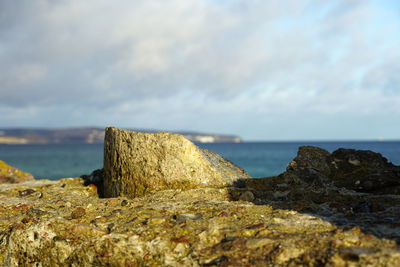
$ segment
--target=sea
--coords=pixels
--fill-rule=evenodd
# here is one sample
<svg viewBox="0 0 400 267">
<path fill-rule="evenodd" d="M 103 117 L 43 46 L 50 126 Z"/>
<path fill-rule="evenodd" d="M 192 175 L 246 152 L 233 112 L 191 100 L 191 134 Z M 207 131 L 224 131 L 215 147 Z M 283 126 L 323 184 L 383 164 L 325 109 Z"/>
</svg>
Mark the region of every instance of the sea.
<svg viewBox="0 0 400 267">
<path fill-rule="evenodd" d="M 245 170 L 253 177 L 266 177 L 278 175 L 285 170 L 288 163 L 295 157 L 299 147 L 305 145 L 317 146 L 325 149 L 331 152 L 339 148 L 349 148 L 365 150 L 371 150 L 380 153 L 393 163 L 400 166 L 400 141 L 367 141 L 315 142 L 254 142 L 232 143 L 217 143 L 197 144 L 201 147 L 216 152 Z M 20 169 L 31 173 L 38 179 L 48 179 L 55 180 L 68 177 L 77 177 L 84 174 L 90 174 L 93 170 L 101 168 L 103 164 L 103 144 L 69 144 L 23 145 L 8 145 L 0 144 L 0 159 L 11 165 Z"/>
</svg>

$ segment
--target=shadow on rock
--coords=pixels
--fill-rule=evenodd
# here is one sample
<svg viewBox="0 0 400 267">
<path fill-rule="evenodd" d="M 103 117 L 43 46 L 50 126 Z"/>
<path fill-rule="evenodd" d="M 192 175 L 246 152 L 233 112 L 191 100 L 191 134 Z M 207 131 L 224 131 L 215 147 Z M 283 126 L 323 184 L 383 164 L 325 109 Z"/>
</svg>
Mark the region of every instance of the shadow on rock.
<svg viewBox="0 0 400 267">
<path fill-rule="evenodd" d="M 288 164 L 286 172 L 274 177 L 242 180 L 237 182 L 231 192 L 232 198 L 236 200 L 250 201 L 259 205 L 270 205 L 274 208 L 292 210 L 317 216 L 345 230 L 358 226 L 363 232 L 390 239 L 400 244 L 400 167 L 392 164 L 380 154 L 375 152 L 349 149 L 339 149 L 332 153 L 317 147 L 305 146 L 300 147 L 296 158 Z"/>
</svg>

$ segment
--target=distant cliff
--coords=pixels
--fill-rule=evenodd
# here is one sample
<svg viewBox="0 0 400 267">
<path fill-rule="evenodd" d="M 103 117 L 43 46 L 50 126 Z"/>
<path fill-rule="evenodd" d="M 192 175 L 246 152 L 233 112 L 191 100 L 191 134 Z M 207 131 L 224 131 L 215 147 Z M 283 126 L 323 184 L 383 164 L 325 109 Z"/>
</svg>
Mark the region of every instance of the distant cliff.
<svg viewBox="0 0 400 267">
<path fill-rule="evenodd" d="M 90 144 L 103 143 L 104 141 L 104 128 L 85 127 L 87 128 L 70 128 L 50 129 L 42 128 L 44 129 L 26 128 L 6 128 L 0 129 L 0 144 L 68 144 L 77 143 L 75 144 L 84 143 Z M 201 143 L 228 142 L 242 142 L 242 140 L 239 136 L 229 135 L 211 134 L 192 132 L 176 132 L 183 135 L 190 140 L 194 142 Z M 130 130 L 142 132 L 157 132 L 156 130 L 136 129 L 130 129 Z"/>
</svg>

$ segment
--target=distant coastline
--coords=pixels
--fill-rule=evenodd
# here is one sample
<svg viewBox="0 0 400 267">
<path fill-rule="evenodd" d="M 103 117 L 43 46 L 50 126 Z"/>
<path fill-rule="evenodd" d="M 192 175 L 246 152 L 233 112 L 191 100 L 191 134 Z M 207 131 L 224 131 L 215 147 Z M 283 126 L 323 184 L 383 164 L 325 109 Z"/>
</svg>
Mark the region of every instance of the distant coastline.
<svg viewBox="0 0 400 267">
<path fill-rule="evenodd" d="M 0 144 L 79 144 L 100 144 L 104 142 L 104 129 L 96 127 L 82 127 L 80 128 L 4 128 L 0 129 Z M 194 132 L 185 132 L 175 132 L 183 135 L 190 140 L 197 143 L 217 143 L 221 142 L 239 143 L 243 142 L 242 138 L 238 136 L 232 135 L 213 134 Z M 142 132 L 158 132 L 158 130 L 138 129 L 128 129 L 130 130 Z"/>
</svg>

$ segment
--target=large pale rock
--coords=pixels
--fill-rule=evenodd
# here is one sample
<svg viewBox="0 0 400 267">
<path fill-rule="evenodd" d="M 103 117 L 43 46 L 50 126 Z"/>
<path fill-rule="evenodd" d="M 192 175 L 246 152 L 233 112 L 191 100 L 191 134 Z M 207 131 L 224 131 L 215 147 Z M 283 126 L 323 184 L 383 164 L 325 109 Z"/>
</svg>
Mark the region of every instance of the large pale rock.
<svg viewBox="0 0 400 267">
<path fill-rule="evenodd" d="M 132 198 L 141 196 L 148 192 L 157 191 L 165 189 L 184 189 L 211 186 L 223 186 L 230 185 L 241 178 L 249 178 L 248 174 L 244 171 L 215 153 L 200 149 L 182 135 L 164 132 L 154 133 L 142 133 L 117 129 L 109 126 L 106 130 L 104 150 L 104 169 L 103 188 L 105 197 L 126 196 Z"/>
</svg>

